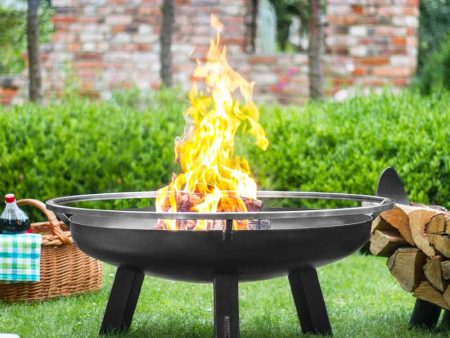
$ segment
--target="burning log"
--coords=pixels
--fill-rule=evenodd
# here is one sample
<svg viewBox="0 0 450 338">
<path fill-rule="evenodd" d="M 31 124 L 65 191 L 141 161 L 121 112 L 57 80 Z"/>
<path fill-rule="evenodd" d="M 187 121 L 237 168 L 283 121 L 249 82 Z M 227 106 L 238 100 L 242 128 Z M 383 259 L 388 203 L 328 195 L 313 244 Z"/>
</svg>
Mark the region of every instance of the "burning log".
<svg viewBox="0 0 450 338">
<path fill-rule="evenodd" d="M 172 230 L 168 225 L 172 221 L 175 225 L 175 230 L 196 230 L 201 224 L 203 230 L 224 230 L 226 227 L 226 220 L 167 220 L 159 219 L 155 226 L 155 230 Z M 195 208 L 205 201 L 205 198 L 201 194 L 180 192 L 175 194 L 176 204 L 178 208 L 176 212 L 194 212 L 199 211 Z M 227 196 L 223 198 L 233 200 L 236 205 L 241 205 L 242 210 L 229 210 L 223 209 L 222 205 L 227 205 L 227 203 L 219 203 L 223 200 L 221 198 L 218 203 L 217 212 L 240 211 L 244 212 L 261 211 L 263 203 L 261 200 L 247 198 L 231 197 Z M 241 230 L 246 229 L 254 230 L 258 229 L 267 228 L 270 223 L 264 220 L 260 221 L 254 220 L 250 221 L 246 220 L 235 220 L 232 228 Z M 163 206 L 163 211 L 167 212 L 170 211 L 170 196 L 168 193 Z"/>
<path fill-rule="evenodd" d="M 416 297 L 434 304 L 446 309 L 450 309 L 450 214 L 442 207 L 418 205 L 398 205 L 394 209 L 381 213 L 373 222 L 370 248 L 373 255 L 390 256 L 386 263 L 391 273 L 405 290 L 411 293 Z"/>
<path fill-rule="evenodd" d="M 186 123 L 184 135 L 176 139 L 175 144 L 176 160 L 180 166 L 181 172 L 173 176 L 171 182 L 165 187 L 159 190 L 156 199 L 156 211 L 187 212 L 236 212 L 261 211 L 262 201 L 242 196 L 256 196 L 257 186 L 251 174 L 250 167 L 246 159 L 234 154 L 235 136 L 240 129 L 243 134 L 252 135 L 257 146 L 264 151 L 269 144 L 265 132 L 259 121 L 259 110 L 252 100 L 253 84 L 245 79 L 229 65 L 226 56 L 226 49 L 220 45 L 220 35 L 224 27 L 215 15 L 211 15 L 211 25 L 216 31 L 216 38 L 212 40 L 205 61 L 199 61 L 193 75 L 195 82 L 189 94 L 190 105 L 184 112 Z M 227 221 L 199 220 L 159 220 L 156 229 L 179 230 L 209 230 L 224 229 Z M 235 220 L 232 227 L 237 230 L 243 230 L 260 227 L 262 222 L 255 222 L 247 220 Z M 199 83 L 207 88 L 199 90 Z"/>
</svg>

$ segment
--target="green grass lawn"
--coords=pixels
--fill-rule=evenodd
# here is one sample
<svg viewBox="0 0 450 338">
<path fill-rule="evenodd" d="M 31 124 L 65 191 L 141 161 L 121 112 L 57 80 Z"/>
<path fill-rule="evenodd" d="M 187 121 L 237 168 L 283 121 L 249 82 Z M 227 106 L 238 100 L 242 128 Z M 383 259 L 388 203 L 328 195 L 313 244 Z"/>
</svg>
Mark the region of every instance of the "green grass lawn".
<svg viewBox="0 0 450 338">
<path fill-rule="evenodd" d="M 414 304 L 414 298 L 402 290 L 390 275 L 385 265 L 385 258 L 356 255 L 319 269 L 319 274 L 335 337 L 448 337 L 448 331 L 443 330 L 429 331 L 408 328 L 408 320 Z M 211 337 L 213 333 L 213 304 L 212 285 L 175 282 L 154 278 L 146 277 L 139 302 L 135 314 L 131 331 L 125 336 L 132 337 Z M 65 298 L 34 304 L 17 304 L 11 305 L 0 303 L 0 332 L 13 332 L 25 337 L 92 337 L 97 336 L 115 270 L 112 266 L 105 266 L 104 283 L 100 293 Z M 281 278 L 260 282 L 240 284 L 240 324 L 242 337 L 297 337 L 302 336 L 291 295 L 287 278 Z"/>
</svg>

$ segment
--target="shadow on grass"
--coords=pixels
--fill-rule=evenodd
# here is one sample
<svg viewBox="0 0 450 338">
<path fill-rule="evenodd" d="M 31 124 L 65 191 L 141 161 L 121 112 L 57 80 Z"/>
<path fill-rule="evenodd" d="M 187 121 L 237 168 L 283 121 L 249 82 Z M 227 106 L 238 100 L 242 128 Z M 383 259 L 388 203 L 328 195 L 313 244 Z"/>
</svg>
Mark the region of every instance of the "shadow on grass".
<svg viewBox="0 0 450 338">
<path fill-rule="evenodd" d="M 449 337 L 450 332 L 449 327 L 440 325 L 432 330 L 409 327 L 409 313 L 401 312 L 394 311 L 374 313 L 360 318 L 354 313 L 334 313 L 331 319 L 334 337 L 381 337 L 402 338 Z M 106 335 L 107 338 L 132 337 L 191 337 L 196 338 L 214 336 L 213 318 L 197 317 L 193 316 L 188 313 L 174 313 L 168 316 L 161 314 L 138 315 L 135 319 L 129 332 L 125 332 Z M 275 309 L 264 314 L 241 314 L 240 328 L 242 337 L 256 337 L 260 338 L 279 337 L 287 338 L 294 337 L 319 337 L 311 334 L 306 335 L 301 333 L 300 326 L 296 318 L 277 318 Z"/>
<path fill-rule="evenodd" d="M 133 338 L 153 337 L 158 338 L 162 337 L 187 338 L 193 338 L 214 337 L 214 331 L 213 320 L 206 320 L 202 318 L 187 318 L 183 314 L 172 316 L 163 320 L 156 316 L 150 316 L 144 321 L 140 320 L 132 325 L 132 329 L 128 332 L 120 332 L 110 333 L 104 336 L 106 338 L 135 337 Z M 285 327 L 282 322 L 275 323 L 267 320 L 267 318 L 259 317 L 254 317 L 250 320 L 246 321 L 240 323 L 241 337 L 259 337 L 263 338 L 276 337 L 299 337 L 306 336 L 301 334 L 299 325 L 295 325 L 291 327 Z"/>
<path fill-rule="evenodd" d="M 440 326 L 432 330 L 417 328 L 409 328 L 408 323 L 409 319 L 408 314 L 399 315 L 395 311 L 391 312 L 378 315 L 370 315 L 364 318 L 344 318 L 340 316 L 332 323 L 334 331 L 334 337 L 367 337 L 369 331 L 371 337 L 403 337 L 407 338 L 438 337 L 449 337 L 450 332 L 448 326 Z M 198 338 L 214 336 L 213 321 L 200 318 L 190 318 L 182 314 L 175 314 L 163 319 L 158 316 L 148 316 L 146 319 L 142 318 L 134 323 L 132 331 L 106 335 L 107 338 L 132 337 L 138 338 L 149 337 L 168 337 L 185 338 L 189 337 Z M 321 337 L 317 335 L 302 334 L 298 323 L 270 320 L 270 316 L 257 316 L 247 320 L 241 321 L 241 337 L 256 337 L 260 338 L 279 337 L 287 338 L 294 337 Z"/>
</svg>

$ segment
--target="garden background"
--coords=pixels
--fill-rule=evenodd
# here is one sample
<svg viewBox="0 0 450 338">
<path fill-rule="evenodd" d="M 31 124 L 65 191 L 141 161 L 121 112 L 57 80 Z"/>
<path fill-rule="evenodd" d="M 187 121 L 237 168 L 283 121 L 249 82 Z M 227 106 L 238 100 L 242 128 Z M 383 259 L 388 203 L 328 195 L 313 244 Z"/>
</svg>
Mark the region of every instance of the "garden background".
<svg viewBox="0 0 450 338">
<path fill-rule="evenodd" d="M 260 103 L 261 120 L 271 144 L 265 153 L 253 147 L 250 140 L 240 141 L 238 151 L 248 157 L 254 175 L 261 189 L 282 190 L 326 191 L 374 194 L 378 176 L 384 167 L 393 166 L 400 173 L 412 201 L 450 207 L 450 157 L 448 149 L 450 142 L 450 0 L 431 0 L 420 2 L 417 71 L 410 85 L 399 91 L 386 86 L 381 92 L 357 91 L 341 102 L 329 97 L 298 104 Z M 62 195 L 122 191 L 155 190 L 165 185 L 178 169 L 174 159 L 174 139 L 183 133 L 183 111 L 189 104 L 185 90 L 175 84 L 148 91 L 133 88 L 114 90 L 109 98 L 101 99 L 86 94 L 76 76 L 68 76 L 60 93 L 46 93 L 42 102 L 28 102 L 25 85 L 15 104 L 0 106 L 0 194 L 13 192 L 20 198 L 28 197 L 43 200 Z M 358 254 L 319 270 L 336 337 L 405 337 L 448 336 L 448 327 L 432 331 L 407 329 L 414 298 L 401 290 L 384 265 L 385 259 Z M 130 336 L 181 337 L 205 337 L 212 333 L 212 288 L 147 277 Z M 0 332 L 14 332 L 26 337 L 96 336 L 114 272 L 113 267 L 107 266 L 104 273 L 105 283 L 100 293 L 55 300 L 34 304 L 0 304 Z M 242 337 L 291 337 L 301 334 L 286 280 L 276 280 L 246 284 L 240 289 Z M 3 75 L 4 88 L 15 87 L 16 75 L 26 78 L 26 3 L 9 1 L 0 6 L 0 71 Z M 285 6 L 275 7 L 277 15 L 277 52 L 300 48 L 283 41 L 283 30 L 298 16 L 305 15 L 297 10 L 303 1 L 284 0 Z M 47 1 L 40 1 L 40 44 L 45 45 L 52 37 L 52 5 Z M 32 220 L 39 220 L 40 215 L 27 209 Z"/>
</svg>

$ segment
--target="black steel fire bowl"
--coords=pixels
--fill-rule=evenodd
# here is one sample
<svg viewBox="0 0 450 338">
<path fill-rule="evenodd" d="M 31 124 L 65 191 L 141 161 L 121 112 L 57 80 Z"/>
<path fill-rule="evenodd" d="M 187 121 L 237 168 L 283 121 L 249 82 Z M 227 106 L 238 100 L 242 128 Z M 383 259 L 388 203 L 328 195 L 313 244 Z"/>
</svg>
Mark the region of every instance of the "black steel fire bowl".
<svg viewBox="0 0 450 338">
<path fill-rule="evenodd" d="M 138 198 L 155 198 L 156 192 L 103 194 L 60 197 L 47 202 L 47 207 L 69 223 L 73 238 L 81 250 L 93 257 L 118 267 L 101 328 L 100 333 L 127 330 L 130 326 L 145 274 L 177 280 L 214 283 L 215 337 L 239 337 L 238 281 L 252 281 L 288 275 L 294 300 L 303 333 L 331 334 L 331 328 L 316 271 L 317 267 L 340 259 L 356 251 L 368 240 L 373 215 L 393 207 L 394 201 L 388 198 L 371 196 L 329 193 L 279 192 L 264 191 L 257 194 L 259 199 L 310 199 L 347 200 L 361 202 L 363 206 L 331 209 L 307 209 L 281 208 L 241 213 L 234 212 L 206 213 L 184 212 L 159 212 L 149 209 L 119 210 L 104 210 L 72 207 L 67 204 L 78 202 Z M 177 231 L 153 230 L 158 219 L 183 219 L 226 220 L 226 228 L 222 230 L 195 231 L 189 230 Z M 271 225 L 266 230 L 232 230 L 233 220 L 245 219 Z"/>
</svg>

